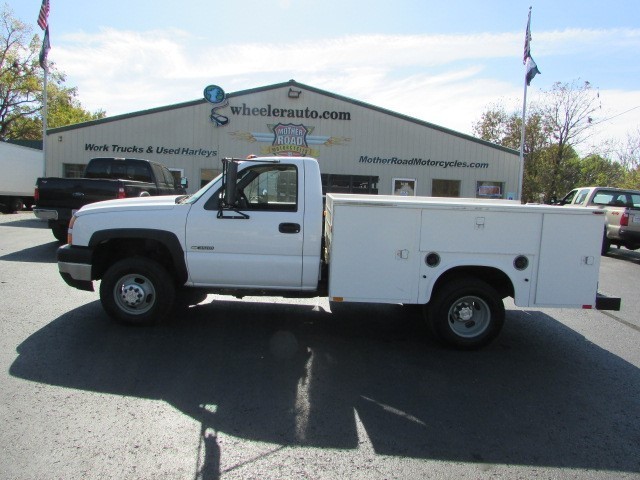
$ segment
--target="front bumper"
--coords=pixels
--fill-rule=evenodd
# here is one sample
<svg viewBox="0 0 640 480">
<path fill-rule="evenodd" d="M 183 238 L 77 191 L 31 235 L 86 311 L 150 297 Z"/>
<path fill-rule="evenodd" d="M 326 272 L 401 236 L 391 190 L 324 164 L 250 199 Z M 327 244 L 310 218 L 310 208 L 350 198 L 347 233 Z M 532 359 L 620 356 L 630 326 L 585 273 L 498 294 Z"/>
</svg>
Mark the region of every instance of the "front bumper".
<svg viewBox="0 0 640 480">
<path fill-rule="evenodd" d="M 94 291 L 92 279 L 92 259 L 93 249 L 86 247 L 80 247 L 69 245 L 65 245 L 58 248 L 57 255 L 59 272 L 62 278 L 68 285 L 81 290 Z"/>
</svg>

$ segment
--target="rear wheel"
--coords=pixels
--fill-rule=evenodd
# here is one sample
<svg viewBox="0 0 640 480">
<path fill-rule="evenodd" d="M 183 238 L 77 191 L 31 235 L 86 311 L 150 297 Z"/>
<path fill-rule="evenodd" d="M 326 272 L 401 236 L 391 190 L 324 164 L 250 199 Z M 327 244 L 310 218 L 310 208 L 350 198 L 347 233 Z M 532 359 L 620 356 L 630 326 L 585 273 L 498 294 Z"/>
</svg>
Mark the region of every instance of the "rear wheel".
<svg viewBox="0 0 640 480">
<path fill-rule="evenodd" d="M 24 207 L 22 198 L 17 198 L 15 197 L 10 199 L 8 209 L 10 213 L 22 211 Z"/>
<path fill-rule="evenodd" d="M 495 289 L 485 282 L 474 278 L 459 278 L 451 280 L 440 288 L 434 293 L 430 302 L 425 308 L 425 313 L 434 333 L 439 340 L 448 345 L 461 349 L 475 349 L 485 346 L 495 339 L 503 327 L 505 315 L 502 299 Z"/>
<path fill-rule="evenodd" d="M 141 325 L 157 323 L 166 317 L 171 310 L 175 296 L 175 288 L 173 280 L 164 267 L 154 260 L 142 257 L 125 258 L 116 263 L 107 270 L 102 279 L 100 287 L 100 298 L 104 309 L 113 318 L 124 323 Z"/>
<path fill-rule="evenodd" d="M 606 229 L 603 235 L 603 239 L 601 249 L 601 255 L 606 255 L 610 249 L 611 245 L 611 241 L 607 238 Z"/>
<path fill-rule="evenodd" d="M 61 243 L 67 243 L 67 239 L 68 229 L 67 225 L 57 224 L 58 223 L 51 225 L 51 230 L 53 234 L 54 237 Z"/>
</svg>

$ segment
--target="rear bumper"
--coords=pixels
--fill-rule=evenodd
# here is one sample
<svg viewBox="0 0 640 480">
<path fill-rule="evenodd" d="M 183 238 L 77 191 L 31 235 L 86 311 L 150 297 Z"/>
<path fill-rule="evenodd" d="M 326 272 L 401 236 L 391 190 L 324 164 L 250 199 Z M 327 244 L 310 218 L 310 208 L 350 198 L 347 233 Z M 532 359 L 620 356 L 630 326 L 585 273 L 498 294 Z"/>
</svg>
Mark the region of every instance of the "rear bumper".
<svg viewBox="0 0 640 480">
<path fill-rule="evenodd" d="M 64 281 L 70 286 L 82 290 L 93 291 L 92 272 L 92 266 L 91 262 L 93 252 L 91 248 L 83 247 L 75 247 L 71 245 L 64 245 L 58 249 L 57 254 L 59 272 Z"/>
<path fill-rule="evenodd" d="M 621 306 L 621 298 L 617 297 L 609 297 L 598 293 L 596 297 L 596 309 L 601 310 L 606 310 L 619 311 Z"/>
<path fill-rule="evenodd" d="M 625 227 L 621 227 L 619 231 L 619 236 L 622 241 L 629 244 L 635 244 L 640 245 L 640 231 L 634 230 L 630 230 Z"/>
<path fill-rule="evenodd" d="M 34 208 L 33 211 L 35 216 L 40 219 L 43 220 L 58 220 L 58 212 L 55 210 L 36 208 Z"/>
</svg>

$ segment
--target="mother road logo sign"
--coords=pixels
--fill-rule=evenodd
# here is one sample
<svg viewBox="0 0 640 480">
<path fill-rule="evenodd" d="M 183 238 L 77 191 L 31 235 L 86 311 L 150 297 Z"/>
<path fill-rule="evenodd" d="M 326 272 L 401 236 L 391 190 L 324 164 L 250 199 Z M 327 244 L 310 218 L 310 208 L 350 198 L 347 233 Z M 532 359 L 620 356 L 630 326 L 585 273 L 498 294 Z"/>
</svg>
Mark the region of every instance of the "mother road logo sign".
<svg viewBox="0 0 640 480">
<path fill-rule="evenodd" d="M 320 156 L 320 151 L 313 146 L 321 146 L 330 147 L 338 145 L 344 145 L 352 140 L 346 137 L 338 137 L 311 135 L 316 127 L 289 123 L 287 124 L 280 123 L 276 124 L 267 124 L 270 133 L 262 132 L 251 132 L 241 131 L 229 132 L 229 134 L 238 140 L 252 143 L 255 142 L 268 143 L 271 145 L 260 148 L 260 155 L 295 156 L 311 156 L 316 158 Z"/>
<path fill-rule="evenodd" d="M 272 127 L 274 138 L 270 154 L 285 156 L 295 156 L 299 155 L 304 156 L 310 153 L 306 137 L 313 129 L 300 124 L 285 124 L 279 123 Z"/>
</svg>

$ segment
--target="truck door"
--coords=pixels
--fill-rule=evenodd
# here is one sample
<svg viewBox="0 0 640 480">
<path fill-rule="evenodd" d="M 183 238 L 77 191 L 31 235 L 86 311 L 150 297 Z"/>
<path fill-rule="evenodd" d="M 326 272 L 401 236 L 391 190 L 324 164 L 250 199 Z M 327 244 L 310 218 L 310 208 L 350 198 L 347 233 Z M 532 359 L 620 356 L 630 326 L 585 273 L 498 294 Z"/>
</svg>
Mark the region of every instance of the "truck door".
<svg viewBox="0 0 640 480">
<path fill-rule="evenodd" d="M 242 214 L 226 211 L 221 219 L 218 215 L 219 193 L 216 193 L 203 204 L 199 202 L 192 207 L 187 220 L 186 233 L 186 251 L 190 280 L 196 285 L 290 289 L 300 288 L 302 283 L 302 263 L 304 228 L 304 183 L 298 180 L 304 177 L 296 165 L 278 163 L 274 164 L 257 164 L 239 172 L 237 184 L 239 197 L 238 210 Z"/>
</svg>

